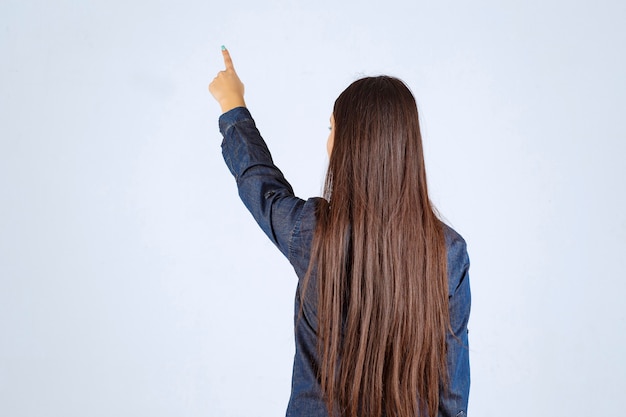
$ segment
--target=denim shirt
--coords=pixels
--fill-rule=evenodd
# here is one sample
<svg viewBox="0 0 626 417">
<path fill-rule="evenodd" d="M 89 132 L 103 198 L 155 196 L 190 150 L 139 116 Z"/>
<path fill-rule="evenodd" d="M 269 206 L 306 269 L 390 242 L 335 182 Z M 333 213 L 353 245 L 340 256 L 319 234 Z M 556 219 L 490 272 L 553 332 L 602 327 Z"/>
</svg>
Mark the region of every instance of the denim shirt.
<svg viewBox="0 0 626 417">
<path fill-rule="evenodd" d="M 317 350 L 317 319 L 316 290 L 306 290 L 306 299 L 302 299 L 301 281 L 307 271 L 315 226 L 315 210 L 321 199 L 316 197 L 304 200 L 295 196 L 291 186 L 273 162 L 271 155 L 248 110 L 242 106 L 223 113 L 219 120 L 220 130 L 223 136 L 222 149 L 224 159 L 236 181 L 240 197 L 263 231 L 286 257 L 294 268 L 299 281 L 295 297 L 294 331 L 295 335 L 295 353 L 293 369 L 291 395 L 286 414 L 292 416 L 328 417 L 316 372 L 319 362 Z M 449 387 L 440 394 L 439 417 L 458 417 L 466 415 L 470 381 L 469 358 L 467 327 L 470 311 L 469 260 L 464 239 L 449 226 L 444 226 L 447 250 L 449 291 L 449 307 L 452 333 L 447 334 L 447 361 L 449 376 Z M 314 287 L 317 279 L 312 275 L 309 286 Z M 298 315 L 302 303 L 302 316 Z"/>
</svg>

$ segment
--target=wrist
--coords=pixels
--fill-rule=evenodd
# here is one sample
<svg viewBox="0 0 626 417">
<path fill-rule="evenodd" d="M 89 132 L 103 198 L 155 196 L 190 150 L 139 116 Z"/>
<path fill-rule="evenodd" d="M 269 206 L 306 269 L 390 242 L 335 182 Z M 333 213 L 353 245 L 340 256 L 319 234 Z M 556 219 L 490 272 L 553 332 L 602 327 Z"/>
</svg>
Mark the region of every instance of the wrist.
<svg viewBox="0 0 626 417">
<path fill-rule="evenodd" d="M 245 101 L 244 101 L 243 97 L 240 97 L 236 98 L 232 98 L 221 100 L 219 103 L 223 114 L 237 107 L 246 107 Z"/>
</svg>

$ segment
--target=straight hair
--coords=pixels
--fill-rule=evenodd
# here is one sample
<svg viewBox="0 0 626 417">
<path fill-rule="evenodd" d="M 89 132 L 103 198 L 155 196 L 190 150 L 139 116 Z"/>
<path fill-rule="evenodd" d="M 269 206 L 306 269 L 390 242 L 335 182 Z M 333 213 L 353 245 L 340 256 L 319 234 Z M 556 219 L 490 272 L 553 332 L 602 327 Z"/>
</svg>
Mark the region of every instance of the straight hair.
<svg viewBox="0 0 626 417">
<path fill-rule="evenodd" d="M 437 416 L 440 392 L 447 385 L 446 334 L 450 327 L 448 304 L 447 259 L 443 227 L 428 197 L 425 167 L 417 106 L 413 95 L 403 82 L 393 77 L 380 76 L 360 79 L 351 84 L 337 99 L 334 106 L 334 141 L 324 187 L 324 201 L 317 207 L 317 221 L 308 273 L 305 278 L 305 290 L 312 273 L 317 276 L 318 348 L 319 353 L 318 376 L 329 415 L 352 417 L 394 417 Z"/>
</svg>

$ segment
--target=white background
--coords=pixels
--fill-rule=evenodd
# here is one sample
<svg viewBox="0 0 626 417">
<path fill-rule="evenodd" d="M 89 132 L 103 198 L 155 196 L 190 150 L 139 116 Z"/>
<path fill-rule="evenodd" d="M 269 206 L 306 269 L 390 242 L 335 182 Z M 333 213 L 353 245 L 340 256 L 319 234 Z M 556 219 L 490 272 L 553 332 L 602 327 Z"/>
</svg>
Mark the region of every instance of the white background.
<svg viewBox="0 0 626 417">
<path fill-rule="evenodd" d="M 234 182 L 221 158 L 217 107 L 206 87 L 222 66 L 220 44 L 228 46 L 245 85 L 247 102 L 281 169 L 302 198 L 320 194 L 325 167 L 328 120 L 335 97 L 356 77 L 386 73 L 405 79 L 416 95 L 421 113 L 431 197 L 447 221 L 466 238 L 470 252 L 473 307 L 470 328 L 472 380 L 470 416 L 581 416 L 622 414 L 626 379 L 625 341 L 626 158 L 626 4 L 622 1 L 294 1 L 66 1 L 1 0 L 0 11 L 0 416 L 283 416 L 289 395 L 293 349 L 292 320 L 295 276 L 287 262 L 259 230 L 238 199 Z"/>
</svg>

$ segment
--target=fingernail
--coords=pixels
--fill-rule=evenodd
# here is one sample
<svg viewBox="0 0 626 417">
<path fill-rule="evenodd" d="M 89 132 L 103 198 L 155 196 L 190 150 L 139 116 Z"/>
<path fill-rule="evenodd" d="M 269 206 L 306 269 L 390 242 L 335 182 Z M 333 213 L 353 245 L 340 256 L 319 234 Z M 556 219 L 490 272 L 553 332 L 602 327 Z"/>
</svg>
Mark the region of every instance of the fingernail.
<svg viewBox="0 0 626 417">
<path fill-rule="evenodd" d="M 226 49 L 226 48 L 223 44 L 221 47 L 222 52 L 223 51 L 227 50 Z"/>
</svg>

